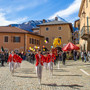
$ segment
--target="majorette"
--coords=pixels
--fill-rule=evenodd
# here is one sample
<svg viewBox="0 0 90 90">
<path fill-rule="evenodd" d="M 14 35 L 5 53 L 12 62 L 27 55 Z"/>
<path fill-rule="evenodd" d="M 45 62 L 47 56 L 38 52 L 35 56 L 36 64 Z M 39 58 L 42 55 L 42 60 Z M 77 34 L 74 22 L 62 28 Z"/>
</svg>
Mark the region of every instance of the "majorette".
<svg viewBox="0 0 90 90">
<path fill-rule="evenodd" d="M 49 53 L 47 59 L 49 60 L 47 60 L 49 63 L 48 62 L 49 68 L 51 75 L 53 75 L 53 65 L 54 61 L 56 58 L 54 54 L 53 55 L 52 51 L 50 51 L 50 55 Z"/>
<path fill-rule="evenodd" d="M 45 56 L 41 55 L 41 50 L 38 50 L 37 54 L 35 55 L 36 61 L 36 71 L 39 82 L 40 85 L 41 83 L 42 73 L 43 61 L 44 57 Z"/>
</svg>

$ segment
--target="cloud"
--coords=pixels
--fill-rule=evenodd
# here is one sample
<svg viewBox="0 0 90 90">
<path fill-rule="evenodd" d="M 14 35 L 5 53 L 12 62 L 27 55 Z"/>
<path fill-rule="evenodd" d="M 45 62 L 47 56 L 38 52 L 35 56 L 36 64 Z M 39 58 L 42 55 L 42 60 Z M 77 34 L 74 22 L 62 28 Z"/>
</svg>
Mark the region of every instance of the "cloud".
<svg viewBox="0 0 90 90">
<path fill-rule="evenodd" d="M 31 9 L 37 7 L 37 6 L 47 2 L 49 0 L 13 0 L 13 6 L 12 4 L 8 7 L 5 8 L 6 12 L 11 13 L 13 13 L 13 11 L 16 12 L 18 12 L 26 9 L 29 8 Z"/>
<path fill-rule="evenodd" d="M 12 21 L 6 19 L 6 16 L 5 18 L 6 13 L 2 13 L 0 10 L 0 26 L 5 26 L 11 24 L 15 24 L 23 22 L 28 19 L 28 17 L 20 18 L 17 19 Z"/>
<path fill-rule="evenodd" d="M 49 19 L 52 19 L 56 17 L 57 16 L 64 17 L 68 17 L 73 14 L 77 12 L 78 12 L 79 8 L 80 8 L 81 0 L 74 0 L 74 2 L 70 5 L 69 6 L 69 7 L 63 10 L 61 10 L 55 13 L 51 16 L 50 15 Z"/>
<path fill-rule="evenodd" d="M 72 22 L 73 25 L 75 21 L 79 19 L 78 15 L 77 17 L 68 17 L 67 20 L 68 22 Z"/>
</svg>

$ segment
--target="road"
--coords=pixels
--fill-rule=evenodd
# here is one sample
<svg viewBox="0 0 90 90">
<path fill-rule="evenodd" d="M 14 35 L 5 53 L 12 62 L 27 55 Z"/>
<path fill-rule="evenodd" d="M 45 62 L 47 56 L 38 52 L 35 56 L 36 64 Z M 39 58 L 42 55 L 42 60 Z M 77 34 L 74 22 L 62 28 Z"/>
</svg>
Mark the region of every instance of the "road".
<svg viewBox="0 0 90 90">
<path fill-rule="evenodd" d="M 21 68 L 18 68 L 15 72 L 14 76 L 12 76 L 9 70 L 9 66 L 6 64 L 5 63 L 5 67 L 1 67 L 0 65 L 0 90 L 90 90 L 90 62 L 85 63 L 80 61 L 75 61 L 77 62 L 70 60 L 72 61 L 68 61 L 67 59 L 65 67 L 61 62 L 60 67 L 60 69 L 57 68 L 57 64 L 56 66 L 54 66 L 53 76 L 50 76 L 49 71 L 49 70 L 46 71 L 43 67 L 43 72 L 41 85 L 38 84 L 38 80 L 36 74 L 35 67 L 36 66 L 26 61 L 23 61 L 21 65 Z"/>
</svg>

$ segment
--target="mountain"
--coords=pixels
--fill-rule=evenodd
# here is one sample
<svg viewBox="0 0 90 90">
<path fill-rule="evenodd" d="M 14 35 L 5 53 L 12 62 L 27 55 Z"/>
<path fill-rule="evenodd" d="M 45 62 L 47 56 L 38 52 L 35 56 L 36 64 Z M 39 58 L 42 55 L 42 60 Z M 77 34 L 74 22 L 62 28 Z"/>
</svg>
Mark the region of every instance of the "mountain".
<svg viewBox="0 0 90 90">
<path fill-rule="evenodd" d="M 36 28 L 37 26 L 38 25 L 43 23 L 43 20 L 30 20 L 30 21 L 22 23 L 23 24 L 11 24 L 11 26 L 17 27 L 28 31 L 32 32 L 32 28 Z M 68 22 L 66 20 L 58 16 L 57 16 L 59 21 Z M 50 22 L 55 20 L 56 19 L 48 20 L 48 19 L 44 21 L 46 22 Z"/>
</svg>

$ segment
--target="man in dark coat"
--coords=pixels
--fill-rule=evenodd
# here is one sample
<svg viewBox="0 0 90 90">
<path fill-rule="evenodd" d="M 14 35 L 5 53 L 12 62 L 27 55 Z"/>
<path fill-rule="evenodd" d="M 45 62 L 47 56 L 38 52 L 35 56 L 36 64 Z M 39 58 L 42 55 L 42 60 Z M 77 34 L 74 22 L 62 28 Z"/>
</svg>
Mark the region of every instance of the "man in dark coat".
<svg viewBox="0 0 90 90">
<path fill-rule="evenodd" d="M 66 52 L 63 51 L 62 56 L 63 58 L 62 59 L 63 65 L 65 65 L 66 57 Z"/>
<path fill-rule="evenodd" d="M 74 58 L 75 62 L 77 59 L 77 51 L 75 49 L 73 53 Z"/>
<path fill-rule="evenodd" d="M 32 52 L 31 51 L 30 59 L 31 63 L 34 63 L 35 57 L 34 53 Z"/>
<path fill-rule="evenodd" d="M 4 52 L 2 52 L 1 55 L 1 66 L 4 66 L 5 56 Z"/>
<path fill-rule="evenodd" d="M 9 56 L 8 52 L 5 52 L 5 62 L 7 62 Z"/>
</svg>

